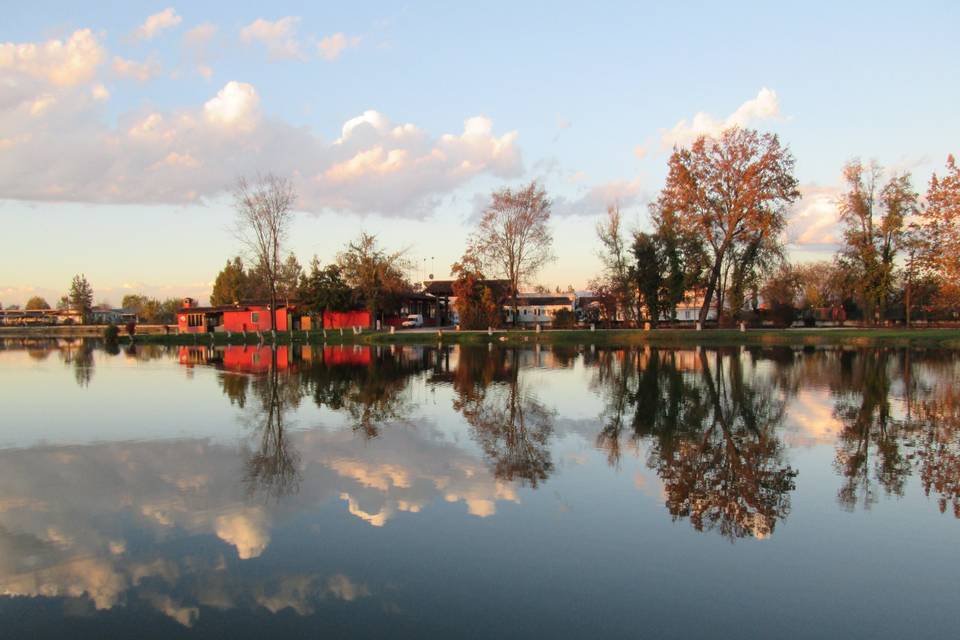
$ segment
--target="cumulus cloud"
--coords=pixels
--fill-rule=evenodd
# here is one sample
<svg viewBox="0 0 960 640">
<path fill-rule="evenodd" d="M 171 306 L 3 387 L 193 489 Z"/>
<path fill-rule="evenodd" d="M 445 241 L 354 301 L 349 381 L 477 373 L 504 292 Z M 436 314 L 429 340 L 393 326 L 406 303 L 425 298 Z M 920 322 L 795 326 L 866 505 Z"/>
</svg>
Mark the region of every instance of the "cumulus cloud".
<svg viewBox="0 0 960 640">
<path fill-rule="evenodd" d="M 114 73 L 121 77 L 133 79 L 143 83 L 157 76 L 161 73 L 161 66 L 158 60 L 154 56 L 143 62 L 139 62 L 127 59 L 118 56 L 113 59 L 112 69 Z"/>
<path fill-rule="evenodd" d="M 335 60 L 343 51 L 349 47 L 357 47 L 360 42 L 360 37 L 356 36 L 348 37 L 344 34 L 339 32 L 322 38 L 318 44 L 318 49 L 321 57 L 329 61 Z"/>
<path fill-rule="evenodd" d="M 107 54 L 90 29 L 83 29 L 75 32 L 65 41 L 54 39 L 39 43 L 0 43 L 0 80 L 7 81 L 0 84 L 5 92 L 10 90 L 11 86 L 16 84 L 17 75 L 43 81 L 52 85 L 64 87 L 87 83 L 95 74 L 97 69 Z"/>
<path fill-rule="evenodd" d="M 249 559 L 259 557 L 269 543 L 270 537 L 266 527 L 264 514 L 257 509 L 250 509 L 220 516 L 215 523 L 215 532 L 217 536 L 227 543 L 235 547 L 240 559 Z"/>
<path fill-rule="evenodd" d="M 736 126 L 746 126 L 764 120 L 774 119 L 780 116 L 779 100 L 775 91 L 764 87 L 758 92 L 757 96 L 745 102 L 726 118 L 719 119 L 705 112 L 697 112 L 690 121 L 683 119 L 672 128 L 662 132 L 661 138 L 664 149 L 675 145 L 687 145 L 700 136 L 716 137 L 726 129 Z"/>
<path fill-rule="evenodd" d="M 171 6 L 160 12 L 149 16 L 142 25 L 135 30 L 133 35 L 135 39 L 142 40 L 149 40 L 156 36 L 160 31 L 177 26 L 181 23 L 182 19 Z"/>
<path fill-rule="evenodd" d="M 259 18 L 241 29 L 240 36 L 241 41 L 247 44 L 258 42 L 266 47 L 271 59 L 303 59 L 300 41 L 295 37 L 300 18 L 293 16 L 286 16 L 275 21 L 271 21 Z"/>
<path fill-rule="evenodd" d="M 268 118 L 261 112 L 259 92 L 249 83 L 230 81 L 198 107 L 175 110 L 139 110 L 121 115 L 115 124 L 107 124 L 100 111 L 103 95 L 93 96 L 90 87 L 36 87 L 0 97 L 0 198 L 28 200 L 121 203 L 190 203 L 221 195 L 239 176 L 267 170 L 292 177 L 300 194 L 299 208 L 309 211 L 338 211 L 417 217 L 428 214 L 442 197 L 480 174 L 508 178 L 520 176 L 523 170 L 516 132 L 496 133 L 490 119 L 480 116 L 465 119 L 462 131 L 433 136 L 411 123 L 394 124 L 383 114 L 372 109 L 342 124 L 339 137 L 329 142 L 307 129 Z"/>
<path fill-rule="evenodd" d="M 842 233 L 837 206 L 837 201 L 840 195 L 839 187 L 823 187 L 815 185 L 804 185 L 800 188 L 802 197 L 796 204 L 788 217 L 787 240 L 790 244 L 798 246 L 824 246 L 832 248 L 842 240 Z"/>
</svg>

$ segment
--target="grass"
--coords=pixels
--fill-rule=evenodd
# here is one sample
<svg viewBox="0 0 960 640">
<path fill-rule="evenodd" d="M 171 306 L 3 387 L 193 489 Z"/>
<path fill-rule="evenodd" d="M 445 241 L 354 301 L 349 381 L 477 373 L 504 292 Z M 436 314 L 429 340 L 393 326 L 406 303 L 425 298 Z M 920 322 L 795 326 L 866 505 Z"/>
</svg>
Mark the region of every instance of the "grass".
<svg viewBox="0 0 960 640">
<path fill-rule="evenodd" d="M 484 331 L 443 331 L 441 335 L 436 332 L 366 332 L 356 335 L 349 330 L 327 330 L 325 339 L 322 332 L 296 332 L 291 341 L 298 343 L 355 344 L 385 345 L 390 344 L 425 345 L 446 344 L 470 344 L 485 345 L 490 342 L 506 346 L 520 346 L 527 344 L 579 345 L 584 344 L 619 346 L 642 345 L 681 346 L 700 345 L 821 345 L 856 346 L 917 346 L 954 349 L 960 349 L 960 329 L 951 329 L 852 328 L 848 329 L 760 329 L 743 332 L 724 329 L 699 331 L 670 329 L 645 331 L 639 330 L 553 330 L 537 333 L 533 331 L 498 331 L 491 337 Z M 211 334 L 136 335 L 136 343 L 148 343 L 193 345 L 211 345 Z M 241 334 L 213 334 L 212 344 L 258 344 L 257 334 L 248 334 L 245 341 Z M 291 336 L 286 333 L 277 333 L 277 344 L 290 344 Z M 270 344 L 270 334 L 264 334 L 263 343 Z M 129 343 L 129 337 L 122 334 L 119 341 Z"/>
</svg>

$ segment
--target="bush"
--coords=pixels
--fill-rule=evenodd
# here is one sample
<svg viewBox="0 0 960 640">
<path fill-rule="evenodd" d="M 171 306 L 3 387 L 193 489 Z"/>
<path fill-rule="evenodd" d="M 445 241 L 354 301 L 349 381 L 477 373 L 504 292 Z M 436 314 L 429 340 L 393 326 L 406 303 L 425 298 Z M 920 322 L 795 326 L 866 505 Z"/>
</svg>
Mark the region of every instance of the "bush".
<svg viewBox="0 0 960 640">
<path fill-rule="evenodd" d="M 119 334 L 119 328 L 115 325 L 111 324 L 104 328 L 103 336 L 106 341 L 110 343 L 116 342 L 118 338 Z"/>
<path fill-rule="evenodd" d="M 553 323 L 552 324 L 553 328 L 564 329 L 572 328 L 576 326 L 577 319 L 575 314 L 573 311 L 566 309 L 559 309 L 554 315 Z"/>
</svg>

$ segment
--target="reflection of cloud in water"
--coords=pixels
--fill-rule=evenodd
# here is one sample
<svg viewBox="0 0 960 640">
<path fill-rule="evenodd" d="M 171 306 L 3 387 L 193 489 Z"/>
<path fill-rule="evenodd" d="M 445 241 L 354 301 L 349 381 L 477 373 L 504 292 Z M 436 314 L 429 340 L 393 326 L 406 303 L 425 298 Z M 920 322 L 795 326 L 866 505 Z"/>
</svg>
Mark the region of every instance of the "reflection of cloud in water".
<svg viewBox="0 0 960 640">
<path fill-rule="evenodd" d="M 495 514 L 497 501 L 519 502 L 513 484 L 494 479 L 479 452 L 463 449 L 423 422 L 416 429 L 391 424 L 374 443 L 357 438 L 351 430 L 290 432 L 291 443 L 302 456 L 304 472 L 302 491 L 279 502 L 251 503 L 243 485 L 243 460 L 234 447 L 203 440 L 107 443 L 0 451 L 0 593 L 10 596 L 89 598 L 98 610 L 139 600 L 186 627 L 196 623 L 202 606 L 223 609 L 248 606 L 311 612 L 316 599 L 351 601 L 370 595 L 371 589 L 341 573 L 307 576 L 285 585 L 288 575 L 257 578 L 232 572 L 233 563 L 261 557 L 270 543 L 272 530 L 294 515 L 342 497 L 350 514 L 375 526 L 385 526 L 397 512 L 416 513 L 438 502 L 462 502 L 469 514 L 483 518 Z M 236 553 L 216 551 L 198 556 L 157 557 L 156 550 L 171 542 L 196 536 L 215 536 Z"/>
<path fill-rule="evenodd" d="M 215 533 L 222 540 L 235 547 L 241 560 L 259 557 L 269 543 L 270 537 L 265 525 L 265 517 L 261 510 L 254 508 L 220 516 L 215 523 Z"/>
<path fill-rule="evenodd" d="M 842 429 L 842 425 L 834 414 L 833 401 L 828 389 L 801 389 L 791 401 L 786 414 L 787 421 L 794 423 L 786 428 L 784 440 L 789 444 L 795 446 L 807 446 L 819 444 L 832 444 Z"/>
</svg>

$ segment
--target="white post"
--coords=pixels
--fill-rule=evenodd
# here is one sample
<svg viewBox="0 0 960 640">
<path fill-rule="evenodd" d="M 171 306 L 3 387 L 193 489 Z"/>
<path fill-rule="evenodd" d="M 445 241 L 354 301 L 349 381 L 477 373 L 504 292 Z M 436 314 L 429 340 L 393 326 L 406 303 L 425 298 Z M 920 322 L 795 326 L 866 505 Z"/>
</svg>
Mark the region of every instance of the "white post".
<svg viewBox="0 0 960 640">
<path fill-rule="evenodd" d="M 696 331 L 701 331 L 702 329 L 702 325 L 700 321 L 698 320 L 696 323 Z"/>
<path fill-rule="evenodd" d="M 594 332 L 595 330 L 595 323 L 591 323 L 590 328 L 591 332 Z"/>
<path fill-rule="evenodd" d="M 376 322 L 376 330 L 379 331 L 381 330 L 381 321 L 379 318 Z"/>
<path fill-rule="evenodd" d="M 539 334 L 541 331 L 541 327 L 540 323 L 538 323 L 536 324 L 535 333 Z"/>
<path fill-rule="evenodd" d="M 646 322 L 644 322 L 644 331 L 649 331 L 651 327 L 651 323 L 648 321 Z"/>
<path fill-rule="evenodd" d="M 340 336 L 342 337 L 344 335 L 343 331 L 343 327 L 340 327 Z"/>
<path fill-rule="evenodd" d="M 393 335 L 395 334 L 395 326 L 390 326 L 390 334 Z"/>
<path fill-rule="evenodd" d="M 745 333 L 746 331 L 746 323 L 743 321 L 741 321 L 740 324 L 740 331 L 741 333 Z"/>
<path fill-rule="evenodd" d="M 488 336 L 492 336 L 493 334 L 493 328 L 488 326 L 488 331 L 487 329 Z"/>
</svg>

